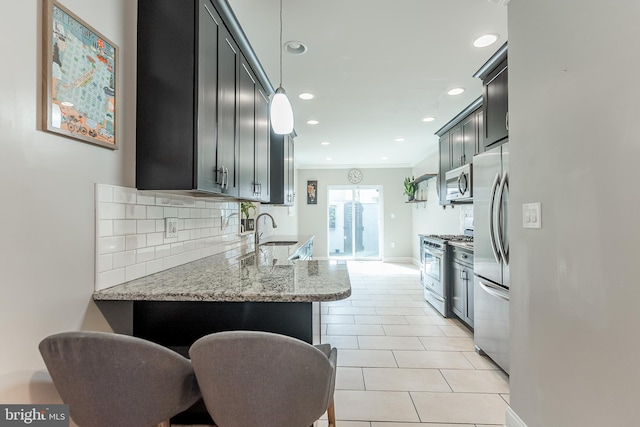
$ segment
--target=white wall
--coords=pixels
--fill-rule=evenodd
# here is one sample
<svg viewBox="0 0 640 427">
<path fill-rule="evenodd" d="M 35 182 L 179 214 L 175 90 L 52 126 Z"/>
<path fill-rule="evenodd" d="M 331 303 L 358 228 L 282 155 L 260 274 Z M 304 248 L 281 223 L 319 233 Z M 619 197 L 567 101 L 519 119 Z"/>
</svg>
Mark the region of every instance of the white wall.
<svg viewBox="0 0 640 427">
<path fill-rule="evenodd" d="M 407 196 L 403 195 L 403 184 L 404 178 L 411 175 L 411 168 L 400 168 L 378 169 L 362 169 L 363 175 L 361 185 L 379 185 L 383 186 L 382 195 L 384 203 L 383 232 L 384 245 L 383 250 L 383 260 L 390 261 L 410 261 L 412 256 L 412 248 L 413 234 L 411 228 L 411 205 L 406 203 Z M 296 185 L 296 207 L 298 219 L 298 233 L 303 234 L 312 234 L 316 236 L 314 243 L 314 258 L 327 258 L 327 185 L 350 185 L 347 179 L 348 169 L 299 169 Z M 306 186 L 308 180 L 318 180 L 317 193 L 318 204 L 308 206 L 306 198 Z M 391 243 L 395 243 L 395 248 L 391 248 Z M 393 213 L 395 218 L 391 218 Z"/>
<path fill-rule="evenodd" d="M 510 186 L 511 280 L 511 407 L 529 427 L 638 426 L 638 397 L 640 393 L 640 370 L 638 366 L 640 317 L 638 276 L 640 191 L 636 188 L 640 151 L 640 111 L 638 73 L 640 62 L 638 53 L 640 1 L 599 2 L 540 0 L 512 0 L 509 4 L 509 87 L 511 174 Z M 542 230 L 522 229 L 521 204 L 528 202 L 542 202 Z"/>
<path fill-rule="evenodd" d="M 2 197 L 0 223 L 5 226 L 0 232 L 0 332 L 3 350 L 0 354 L 0 403 L 56 403 L 58 397 L 49 381 L 37 348 L 39 341 L 47 335 L 61 331 L 81 329 L 110 330 L 91 298 L 94 282 L 94 182 L 134 186 L 135 138 L 135 66 L 136 2 L 127 0 L 65 0 L 63 4 L 120 47 L 118 110 L 120 150 L 113 151 L 38 130 L 39 126 L 42 2 L 38 0 L 23 0 L 2 3 L 3 23 L 0 27 L 0 49 L 4 57 L 0 71 L 0 193 Z"/>
</svg>

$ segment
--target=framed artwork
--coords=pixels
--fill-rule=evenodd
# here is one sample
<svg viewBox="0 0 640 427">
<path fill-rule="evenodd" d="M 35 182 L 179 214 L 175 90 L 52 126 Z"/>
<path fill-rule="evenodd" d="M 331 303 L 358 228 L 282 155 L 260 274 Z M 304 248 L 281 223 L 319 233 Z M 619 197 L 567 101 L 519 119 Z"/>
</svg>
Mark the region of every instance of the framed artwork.
<svg viewBox="0 0 640 427">
<path fill-rule="evenodd" d="M 118 149 L 116 137 L 116 95 L 118 47 L 55 0 L 44 0 L 43 33 L 44 38 L 43 45 L 43 129 L 52 132 L 111 149 Z"/>
<path fill-rule="evenodd" d="M 311 181 L 307 181 L 307 204 L 317 204 L 317 182 L 318 181 L 315 180 Z"/>
</svg>

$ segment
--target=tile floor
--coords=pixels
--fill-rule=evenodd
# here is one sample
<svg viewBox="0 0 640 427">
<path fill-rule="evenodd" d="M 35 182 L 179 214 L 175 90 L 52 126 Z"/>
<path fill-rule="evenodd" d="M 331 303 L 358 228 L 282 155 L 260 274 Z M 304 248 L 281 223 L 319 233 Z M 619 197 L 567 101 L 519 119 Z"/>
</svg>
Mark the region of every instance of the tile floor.
<svg viewBox="0 0 640 427">
<path fill-rule="evenodd" d="M 397 264 L 366 261 L 348 263 L 353 295 L 349 299 L 321 304 L 321 326 L 322 342 L 327 342 L 338 348 L 338 365 L 335 396 L 337 427 L 483 427 L 503 425 L 509 398 L 508 377 L 489 358 L 475 354 L 472 333 L 457 320 L 445 319 L 424 301 L 417 267 L 409 264 Z M 317 421 L 316 426 L 326 426 L 326 419 Z"/>
</svg>

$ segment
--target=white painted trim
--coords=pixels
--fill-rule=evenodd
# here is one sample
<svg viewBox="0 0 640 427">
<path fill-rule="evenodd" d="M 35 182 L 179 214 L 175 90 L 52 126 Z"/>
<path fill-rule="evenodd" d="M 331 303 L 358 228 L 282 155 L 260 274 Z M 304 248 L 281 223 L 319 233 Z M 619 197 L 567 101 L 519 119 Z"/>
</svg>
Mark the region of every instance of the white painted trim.
<svg viewBox="0 0 640 427">
<path fill-rule="evenodd" d="M 411 257 L 384 257 L 381 262 L 392 263 L 403 263 L 414 264 L 413 258 Z"/>
<path fill-rule="evenodd" d="M 520 418 L 510 406 L 507 408 L 506 415 L 506 427 L 527 427 L 527 425 Z"/>
</svg>

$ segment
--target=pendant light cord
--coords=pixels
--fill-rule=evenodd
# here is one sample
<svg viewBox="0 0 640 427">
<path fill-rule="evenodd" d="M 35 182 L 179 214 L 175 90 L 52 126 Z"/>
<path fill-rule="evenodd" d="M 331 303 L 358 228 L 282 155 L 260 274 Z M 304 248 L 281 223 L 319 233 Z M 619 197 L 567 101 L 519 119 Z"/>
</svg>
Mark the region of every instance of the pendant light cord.
<svg viewBox="0 0 640 427">
<path fill-rule="evenodd" d="M 280 42 L 279 46 L 280 62 L 280 85 L 278 86 L 282 87 L 282 82 L 283 78 L 282 77 L 283 71 L 282 73 L 283 67 L 283 54 L 282 56 L 283 44 L 283 0 L 280 0 Z"/>
</svg>

